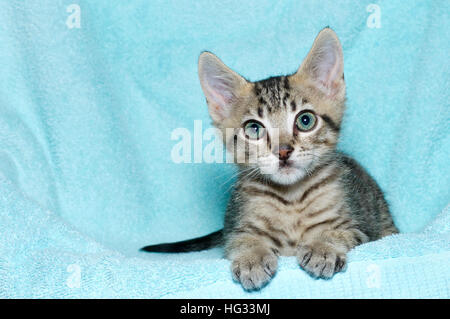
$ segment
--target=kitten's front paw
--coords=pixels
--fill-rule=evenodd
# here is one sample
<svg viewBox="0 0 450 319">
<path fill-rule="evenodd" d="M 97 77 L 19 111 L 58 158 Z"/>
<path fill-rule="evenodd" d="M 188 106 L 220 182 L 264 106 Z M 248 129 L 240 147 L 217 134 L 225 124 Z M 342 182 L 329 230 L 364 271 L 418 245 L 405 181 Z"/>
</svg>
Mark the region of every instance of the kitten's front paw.
<svg viewBox="0 0 450 319">
<path fill-rule="evenodd" d="M 308 272 L 312 276 L 318 278 L 330 278 L 337 272 L 344 270 L 346 266 L 346 254 L 339 251 L 331 244 L 318 242 L 308 245 L 303 245 L 299 246 L 297 256 L 300 266 Z"/>
<path fill-rule="evenodd" d="M 244 289 L 251 290 L 259 289 L 269 282 L 275 273 L 276 271 L 278 262 L 277 257 L 274 253 L 249 253 L 249 254 L 240 256 L 233 260 L 232 265 L 232 269 L 233 279 L 240 282 Z"/>
</svg>

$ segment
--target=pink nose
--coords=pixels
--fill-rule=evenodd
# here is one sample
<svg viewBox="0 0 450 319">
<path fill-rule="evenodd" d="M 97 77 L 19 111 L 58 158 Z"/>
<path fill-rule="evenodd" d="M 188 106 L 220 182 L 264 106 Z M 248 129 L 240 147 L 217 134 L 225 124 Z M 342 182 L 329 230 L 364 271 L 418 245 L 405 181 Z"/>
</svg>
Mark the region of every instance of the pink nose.
<svg viewBox="0 0 450 319">
<path fill-rule="evenodd" d="M 287 160 L 291 154 L 293 150 L 292 146 L 288 145 L 280 145 L 278 152 L 278 156 L 280 160 Z"/>
</svg>

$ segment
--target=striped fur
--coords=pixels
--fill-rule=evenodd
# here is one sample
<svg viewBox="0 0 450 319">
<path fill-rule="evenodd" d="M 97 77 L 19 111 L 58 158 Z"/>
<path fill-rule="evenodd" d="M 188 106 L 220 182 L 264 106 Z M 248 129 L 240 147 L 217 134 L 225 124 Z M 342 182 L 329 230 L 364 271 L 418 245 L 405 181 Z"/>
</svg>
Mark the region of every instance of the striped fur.
<svg viewBox="0 0 450 319">
<path fill-rule="evenodd" d="M 245 289 L 259 289 L 269 281 L 276 271 L 278 256 L 297 256 L 299 265 L 314 277 L 329 278 L 346 267 L 346 252 L 358 245 L 397 232 L 382 192 L 370 175 L 354 160 L 336 150 L 345 104 L 345 85 L 343 71 L 342 51 L 338 38 L 331 29 L 324 29 L 317 37 L 310 52 L 298 71 L 292 75 L 272 77 L 258 82 L 249 82 L 227 67 L 216 57 L 210 53 L 202 53 L 199 63 L 199 75 L 207 100 L 210 114 L 216 127 L 223 131 L 225 146 L 234 156 L 240 171 L 239 177 L 234 189 L 226 212 L 224 229 L 200 240 L 188 240 L 189 250 L 178 242 L 177 251 L 198 250 L 205 248 L 205 242 L 224 245 L 226 257 L 232 261 L 232 272 L 234 279 L 240 282 Z M 267 136 L 255 142 L 250 140 L 242 132 L 244 122 L 255 119 L 265 127 Z M 306 110 L 314 114 L 317 121 L 312 131 L 304 132 L 295 125 L 296 116 Z M 162 250 L 160 244 L 147 251 L 174 251 L 166 243 Z M 291 150 L 288 159 L 280 157 L 282 147 Z M 226 134 L 226 130 L 231 128 L 235 134 Z"/>
<path fill-rule="evenodd" d="M 373 179 L 353 160 L 338 151 L 328 155 L 328 160 L 296 185 L 283 186 L 269 181 L 241 174 L 236 186 L 226 214 L 224 237 L 226 256 L 233 261 L 234 276 L 248 289 L 258 288 L 267 282 L 276 268 L 275 260 L 277 256 L 297 256 L 302 267 L 315 277 L 328 278 L 345 266 L 346 252 L 359 244 L 386 236 L 397 232 L 382 193 Z M 262 264 L 254 265 L 265 258 L 270 260 L 269 266 Z M 253 275 L 249 269 L 259 269 Z M 269 267 L 270 272 L 265 271 L 264 267 Z"/>
</svg>

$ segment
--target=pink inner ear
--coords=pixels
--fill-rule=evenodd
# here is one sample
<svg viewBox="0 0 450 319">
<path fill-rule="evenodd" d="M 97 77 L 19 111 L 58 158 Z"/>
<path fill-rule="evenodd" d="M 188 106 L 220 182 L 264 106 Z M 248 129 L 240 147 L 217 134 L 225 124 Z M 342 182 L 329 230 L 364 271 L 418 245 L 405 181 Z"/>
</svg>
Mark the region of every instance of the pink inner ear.
<svg viewBox="0 0 450 319">
<path fill-rule="evenodd" d="M 214 119 L 221 120 L 229 116 L 231 105 L 232 100 L 234 99 L 233 91 L 233 80 L 229 75 L 214 68 L 206 67 L 204 71 L 206 91 L 205 93 L 208 101 L 210 105 L 210 111 Z"/>
<path fill-rule="evenodd" d="M 222 119 L 226 118 L 229 114 L 228 113 L 228 107 L 231 100 L 231 95 L 227 93 L 225 86 L 221 84 L 216 82 L 217 83 L 207 83 L 207 99 L 212 109 L 210 111 L 215 113 L 218 118 Z"/>
<path fill-rule="evenodd" d="M 339 75 L 341 67 L 337 57 L 338 53 L 334 45 L 326 44 L 321 49 L 318 53 L 313 62 L 313 72 L 316 80 L 324 86 L 328 88 L 333 88 L 335 82 Z"/>
<path fill-rule="evenodd" d="M 227 104 L 231 102 L 233 98 L 232 89 L 232 83 L 229 83 L 229 80 L 224 77 L 222 78 L 218 76 L 214 76 L 208 82 L 213 94 L 219 98 L 223 101 L 223 103 Z"/>
</svg>

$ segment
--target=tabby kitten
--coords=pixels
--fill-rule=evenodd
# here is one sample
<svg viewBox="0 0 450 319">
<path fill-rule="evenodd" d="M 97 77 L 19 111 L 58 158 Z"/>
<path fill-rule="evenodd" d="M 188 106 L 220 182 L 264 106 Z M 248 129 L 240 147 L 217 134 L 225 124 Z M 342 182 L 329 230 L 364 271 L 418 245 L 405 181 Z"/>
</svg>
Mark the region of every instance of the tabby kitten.
<svg viewBox="0 0 450 319">
<path fill-rule="evenodd" d="M 345 106 L 345 89 L 342 48 L 336 34 L 330 28 L 324 28 L 318 35 L 308 55 L 296 73 L 288 76 L 279 76 L 256 82 L 249 82 L 226 66 L 212 53 L 204 52 L 199 59 L 199 77 L 214 125 L 223 132 L 225 146 L 235 157 L 240 173 L 226 212 L 224 229 L 203 237 L 176 243 L 147 246 L 142 250 L 154 252 L 180 252 L 200 250 L 220 245 L 224 245 L 226 257 L 231 260 L 233 277 L 247 290 L 258 289 L 267 283 L 276 272 L 278 256 L 296 256 L 301 267 L 314 277 L 329 278 L 335 273 L 343 270 L 346 264 L 346 253 L 355 246 L 398 232 L 391 217 L 388 206 L 378 185 L 356 161 L 336 150 L 338 138 Z M 232 130 L 233 134 L 226 134 L 227 129 Z"/>
</svg>

